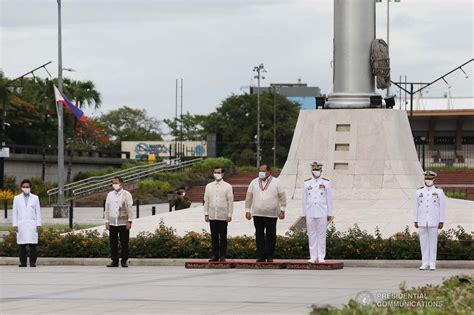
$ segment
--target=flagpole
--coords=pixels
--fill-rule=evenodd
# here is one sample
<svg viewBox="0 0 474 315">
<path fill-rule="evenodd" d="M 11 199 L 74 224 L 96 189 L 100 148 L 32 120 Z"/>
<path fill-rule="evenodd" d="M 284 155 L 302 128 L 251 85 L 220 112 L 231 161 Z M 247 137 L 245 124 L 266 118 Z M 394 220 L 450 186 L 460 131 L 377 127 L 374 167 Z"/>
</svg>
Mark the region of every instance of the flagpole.
<svg viewBox="0 0 474 315">
<path fill-rule="evenodd" d="M 64 202 L 64 138 L 63 115 L 63 104 L 57 104 L 58 126 L 58 204 L 63 206 Z M 57 0 L 58 6 L 58 88 L 61 93 L 63 93 L 62 61 L 62 47 L 61 24 L 61 0 Z"/>
</svg>

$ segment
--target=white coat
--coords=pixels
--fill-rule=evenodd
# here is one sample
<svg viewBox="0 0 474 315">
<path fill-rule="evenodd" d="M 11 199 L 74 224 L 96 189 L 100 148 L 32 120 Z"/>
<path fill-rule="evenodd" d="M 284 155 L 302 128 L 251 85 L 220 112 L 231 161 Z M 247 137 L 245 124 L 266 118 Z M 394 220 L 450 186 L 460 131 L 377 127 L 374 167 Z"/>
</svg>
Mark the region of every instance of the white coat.
<svg viewBox="0 0 474 315">
<path fill-rule="evenodd" d="M 309 179 L 304 182 L 302 197 L 302 206 L 304 215 L 309 218 L 318 218 L 325 217 L 333 215 L 332 198 L 332 189 L 330 181 L 326 179 L 321 177 L 317 178 L 313 178 Z"/>
<path fill-rule="evenodd" d="M 425 186 L 416 190 L 414 198 L 414 222 L 417 222 L 420 227 L 437 227 L 439 223 L 444 223 L 445 217 L 446 198 L 443 190 L 434 186 L 428 187 Z"/>
<path fill-rule="evenodd" d="M 30 193 L 27 202 L 25 202 L 25 198 L 23 192 L 19 195 L 15 196 L 13 203 L 13 209 L 12 226 L 18 227 L 17 238 L 17 244 L 38 244 L 38 236 L 37 227 L 41 225 L 41 218 L 40 205 L 38 196 Z"/>
</svg>

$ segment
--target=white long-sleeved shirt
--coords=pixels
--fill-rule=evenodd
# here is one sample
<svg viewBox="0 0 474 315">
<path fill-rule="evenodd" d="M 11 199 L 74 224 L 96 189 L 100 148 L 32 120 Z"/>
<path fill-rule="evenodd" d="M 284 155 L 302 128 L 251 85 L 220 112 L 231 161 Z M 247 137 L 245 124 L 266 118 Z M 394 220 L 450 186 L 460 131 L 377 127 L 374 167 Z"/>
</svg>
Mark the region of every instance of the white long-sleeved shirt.
<svg viewBox="0 0 474 315">
<path fill-rule="evenodd" d="M 438 226 L 439 223 L 444 223 L 445 218 L 446 198 L 443 190 L 434 186 L 429 187 L 425 186 L 416 190 L 414 197 L 414 222 L 417 222 L 419 226 L 426 227 L 433 227 Z"/>
<path fill-rule="evenodd" d="M 113 191 L 109 192 L 106 199 L 104 216 L 105 222 L 115 226 L 120 226 L 132 221 L 132 212 L 133 200 L 132 195 L 127 190 L 122 189 L 119 191 Z M 125 216 L 119 217 L 121 212 Z"/>
<path fill-rule="evenodd" d="M 204 214 L 209 216 L 209 220 L 225 220 L 229 217 L 232 217 L 233 211 L 233 206 L 234 198 L 232 186 L 228 183 L 223 180 L 212 182 L 206 185 L 204 196 Z"/>
<path fill-rule="evenodd" d="M 302 194 L 302 207 L 304 215 L 311 218 L 317 218 L 329 216 L 333 216 L 333 205 L 332 188 L 331 184 L 329 180 L 321 177 L 317 178 L 312 177 L 311 179 L 305 181 Z"/>
<path fill-rule="evenodd" d="M 278 179 L 271 176 L 269 176 L 266 181 L 262 181 L 258 178 L 254 179 L 250 184 L 247 191 L 245 203 L 246 212 L 251 212 L 253 216 L 272 217 L 278 217 L 279 211 L 285 211 L 286 207 L 286 194 Z M 265 191 L 261 189 L 260 181 L 263 187 L 266 185 Z"/>
</svg>

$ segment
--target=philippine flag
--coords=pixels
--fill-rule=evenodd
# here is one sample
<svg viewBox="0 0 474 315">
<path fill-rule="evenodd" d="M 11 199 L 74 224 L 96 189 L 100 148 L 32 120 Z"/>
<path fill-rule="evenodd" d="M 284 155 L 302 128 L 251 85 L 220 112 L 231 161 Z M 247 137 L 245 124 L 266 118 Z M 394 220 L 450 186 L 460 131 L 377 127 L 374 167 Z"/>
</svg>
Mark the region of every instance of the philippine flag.
<svg viewBox="0 0 474 315">
<path fill-rule="evenodd" d="M 73 113 L 74 115 L 80 122 L 85 123 L 87 120 L 87 118 L 82 110 L 77 107 L 63 94 L 62 94 L 56 86 L 54 86 L 54 90 L 55 98 L 56 102 L 68 107 Z"/>
</svg>

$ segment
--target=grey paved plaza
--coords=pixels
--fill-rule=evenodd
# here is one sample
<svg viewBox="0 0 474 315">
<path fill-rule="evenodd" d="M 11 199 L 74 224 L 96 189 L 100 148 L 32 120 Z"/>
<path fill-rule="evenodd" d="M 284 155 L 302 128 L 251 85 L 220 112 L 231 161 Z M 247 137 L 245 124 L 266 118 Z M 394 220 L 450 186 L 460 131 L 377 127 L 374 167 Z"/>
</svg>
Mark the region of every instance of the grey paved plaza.
<svg viewBox="0 0 474 315">
<path fill-rule="evenodd" d="M 345 303 L 362 291 L 370 291 L 375 297 L 384 293 L 398 292 L 399 284 L 405 280 L 408 286 L 419 286 L 429 283 L 438 284 L 445 278 L 470 271 L 465 269 L 439 269 L 435 271 L 422 271 L 412 268 L 346 268 L 334 271 L 282 270 L 188 270 L 183 267 L 144 267 L 132 266 L 128 269 L 120 268 L 109 269 L 104 266 L 39 266 L 35 269 L 12 266 L 0 266 L 0 280 L 1 314 L 172 314 L 263 314 L 267 313 L 290 314 L 309 314 L 311 304 L 329 304 L 338 306 Z"/>
<path fill-rule="evenodd" d="M 76 207 L 74 210 L 74 224 L 82 224 L 101 225 L 104 223 L 103 214 L 103 207 Z M 53 209 L 50 207 L 41 207 L 42 215 L 42 225 L 48 225 L 61 224 L 66 225 L 70 222 L 68 218 L 53 218 Z M 152 212 L 152 207 L 155 206 L 157 214 L 165 213 L 169 212 L 169 203 L 163 203 L 159 204 L 140 205 L 140 217 L 151 216 Z M 4 210 L 0 209 L 0 225 L 11 225 L 12 215 L 12 209 L 8 209 L 8 218 L 4 219 Z M 199 203 L 192 203 L 191 208 L 203 205 Z M 136 208 L 134 205 L 133 210 L 134 217 L 136 214 Z"/>
</svg>

